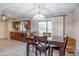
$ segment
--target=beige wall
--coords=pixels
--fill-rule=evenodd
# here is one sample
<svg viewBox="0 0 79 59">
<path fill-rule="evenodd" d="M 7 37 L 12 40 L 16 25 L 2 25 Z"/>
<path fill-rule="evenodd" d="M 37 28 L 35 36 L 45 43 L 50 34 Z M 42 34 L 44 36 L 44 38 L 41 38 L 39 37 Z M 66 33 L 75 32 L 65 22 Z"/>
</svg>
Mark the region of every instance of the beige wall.
<svg viewBox="0 0 79 59">
<path fill-rule="evenodd" d="M 1 22 L 0 20 L 0 38 L 6 38 L 7 37 L 8 27 L 8 23 L 6 22 Z"/>
<path fill-rule="evenodd" d="M 10 32 L 13 31 L 13 19 L 10 19 L 8 22 L 8 31 L 7 36 L 8 34 L 7 38 L 10 39 Z"/>
<path fill-rule="evenodd" d="M 74 23 L 75 25 L 73 18 L 73 13 L 71 13 L 66 16 L 65 17 L 65 33 L 66 35 L 70 35 L 74 37 L 74 31 L 73 27 L 75 26 Z"/>
<path fill-rule="evenodd" d="M 74 35 L 76 39 L 76 48 L 79 53 L 79 6 L 78 6 L 73 13 L 73 17 L 75 25 L 73 28 L 74 30 L 74 34 L 76 35 Z"/>
<path fill-rule="evenodd" d="M 37 32 L 37 26 L 38 28 L 37 21 L 31 20 L 31 31 L 33 32 Z"/>
<path fill-rule="evenodd" d="M 9 34 L 12 29 L 12 21 L 10 20 L 7 22 L 1 22 L 0 20 L 0 38 L 9 38 Z"/>
<path fill-rule="evenodd" d="M 65 28 L 65 33 L 72 36 L 76 39 L 76 51 L 79 52 L 79 6 L 69 14 L 66 16 L 65 23 L 66 23 L 65 26 L 66 30 Z"/>
</svg>

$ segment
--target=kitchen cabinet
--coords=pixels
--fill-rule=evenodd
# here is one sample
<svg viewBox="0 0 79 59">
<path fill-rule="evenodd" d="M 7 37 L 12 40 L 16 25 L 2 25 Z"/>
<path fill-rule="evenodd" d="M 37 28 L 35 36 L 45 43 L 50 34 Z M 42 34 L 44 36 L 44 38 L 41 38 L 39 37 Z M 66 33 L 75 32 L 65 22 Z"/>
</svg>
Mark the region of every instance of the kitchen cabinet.
<svg viewBox="0 0 79 59">
<path fill-rule="evenodd" d="M 30 30 L 31 28 L 31 21 L 29 20 L 26 20 L 22 21 L 13 21 L 13 27 L 15 30 L 19 30 L 20 28 L 19 29 L 20 25 L 23 29 L 24 26 L 26 29 L 26 30 Z"/>
<path fill-rule="evenodd" d="M 20 40 L 20 32 L 10 32 L 10 39 L 19 40 Z"/>
<path fill-rule="evenodd" d="M 24 42 L 26 42 L 26 38 L 25 40 L 26 33 L 18 32 L 10 32 L 10 39 L 16 40 Z"/>
<path fill-rule="evenodd" d="M 31 21 L 29 20 L 25 20 L 24 23 L 26 29 L 29 30 L 30 30 L 31 25 Z"/>
<path fill-rule="evenodd" d="M 25 20 L 23 21 L 13 21 L 13 27 L 15 31 L 11 32 L 10 33 L 10 39 L 12 39 L 25 42 L 26 41 L 25 36 L 27 32 L 31 30 L 31 21 L 29 20 Z M 25 30 L 26 30 L 26 31 L 25 32 Z"/>
<path fill-rule="evenodd" d="M 14 29 L 18 29 L 18 27 L 19 21 L 14 21 L 13 23 L 13 27 Z"/>
</svg>

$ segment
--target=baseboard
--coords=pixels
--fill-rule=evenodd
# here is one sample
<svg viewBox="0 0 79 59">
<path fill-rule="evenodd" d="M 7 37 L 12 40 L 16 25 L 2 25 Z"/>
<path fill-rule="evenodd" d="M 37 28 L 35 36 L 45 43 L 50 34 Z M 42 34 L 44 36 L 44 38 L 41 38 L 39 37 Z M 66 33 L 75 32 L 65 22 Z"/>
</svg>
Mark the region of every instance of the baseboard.
<svg viewBox="0 0 79 59">
<path fill-rule="evenodd" d="M 9 39 L 7 38 L 0 38 L 1 39 Z"/>
</svg>

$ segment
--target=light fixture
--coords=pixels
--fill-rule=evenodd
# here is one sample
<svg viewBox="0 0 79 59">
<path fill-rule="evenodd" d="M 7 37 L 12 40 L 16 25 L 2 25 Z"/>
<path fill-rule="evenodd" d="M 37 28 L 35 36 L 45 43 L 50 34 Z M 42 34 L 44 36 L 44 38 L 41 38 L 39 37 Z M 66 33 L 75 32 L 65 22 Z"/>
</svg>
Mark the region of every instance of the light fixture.
<svg viewBox="0 0 79 59">
<path fill-rule="evenodd" d="M 33 17 L 34 20 L 45 20 L 45 16 L 46 15 L 42 14 L 41 10 L 42 12 L 42 8 L 43 9 L 41 4 L 38 4 L 38 13 L 35 15 Z"/>
<path fill-rule="evenodd" d="M 4 15 L 1 15 L 1 21 L 7 21 L 8 20 L 8 16 Z"/>
<path fill-rule="evenodd" d="M 45 16 L 42 14 L 36 14 L 33 18 L 33 19 L 38 20 L 45 20 Z"/>
</svg>

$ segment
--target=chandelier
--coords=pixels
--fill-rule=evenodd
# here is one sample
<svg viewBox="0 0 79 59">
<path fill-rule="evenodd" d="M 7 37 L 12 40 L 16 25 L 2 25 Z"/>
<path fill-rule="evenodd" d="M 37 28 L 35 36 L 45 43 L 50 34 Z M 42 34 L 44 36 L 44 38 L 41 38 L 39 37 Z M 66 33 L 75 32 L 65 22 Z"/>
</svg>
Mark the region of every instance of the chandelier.
<svg viewBox="0 0 79 59">
<path fill-rule="evenodd" d="M 36 20 L 45 20 L 45 16 L 42 14 L 36 14 L 33 18 Z"/>
<path fill-rule="evenodd" d="M 39 4 L 38 7 L 38 13 L 35 15 L 33 17 L 34 20 L 45 20 L 45 16 L 46 15 L 42 14 L 42 12 L 41 12 L 43 8 L 41 6 L 43 5 Z"/>
</svg>

